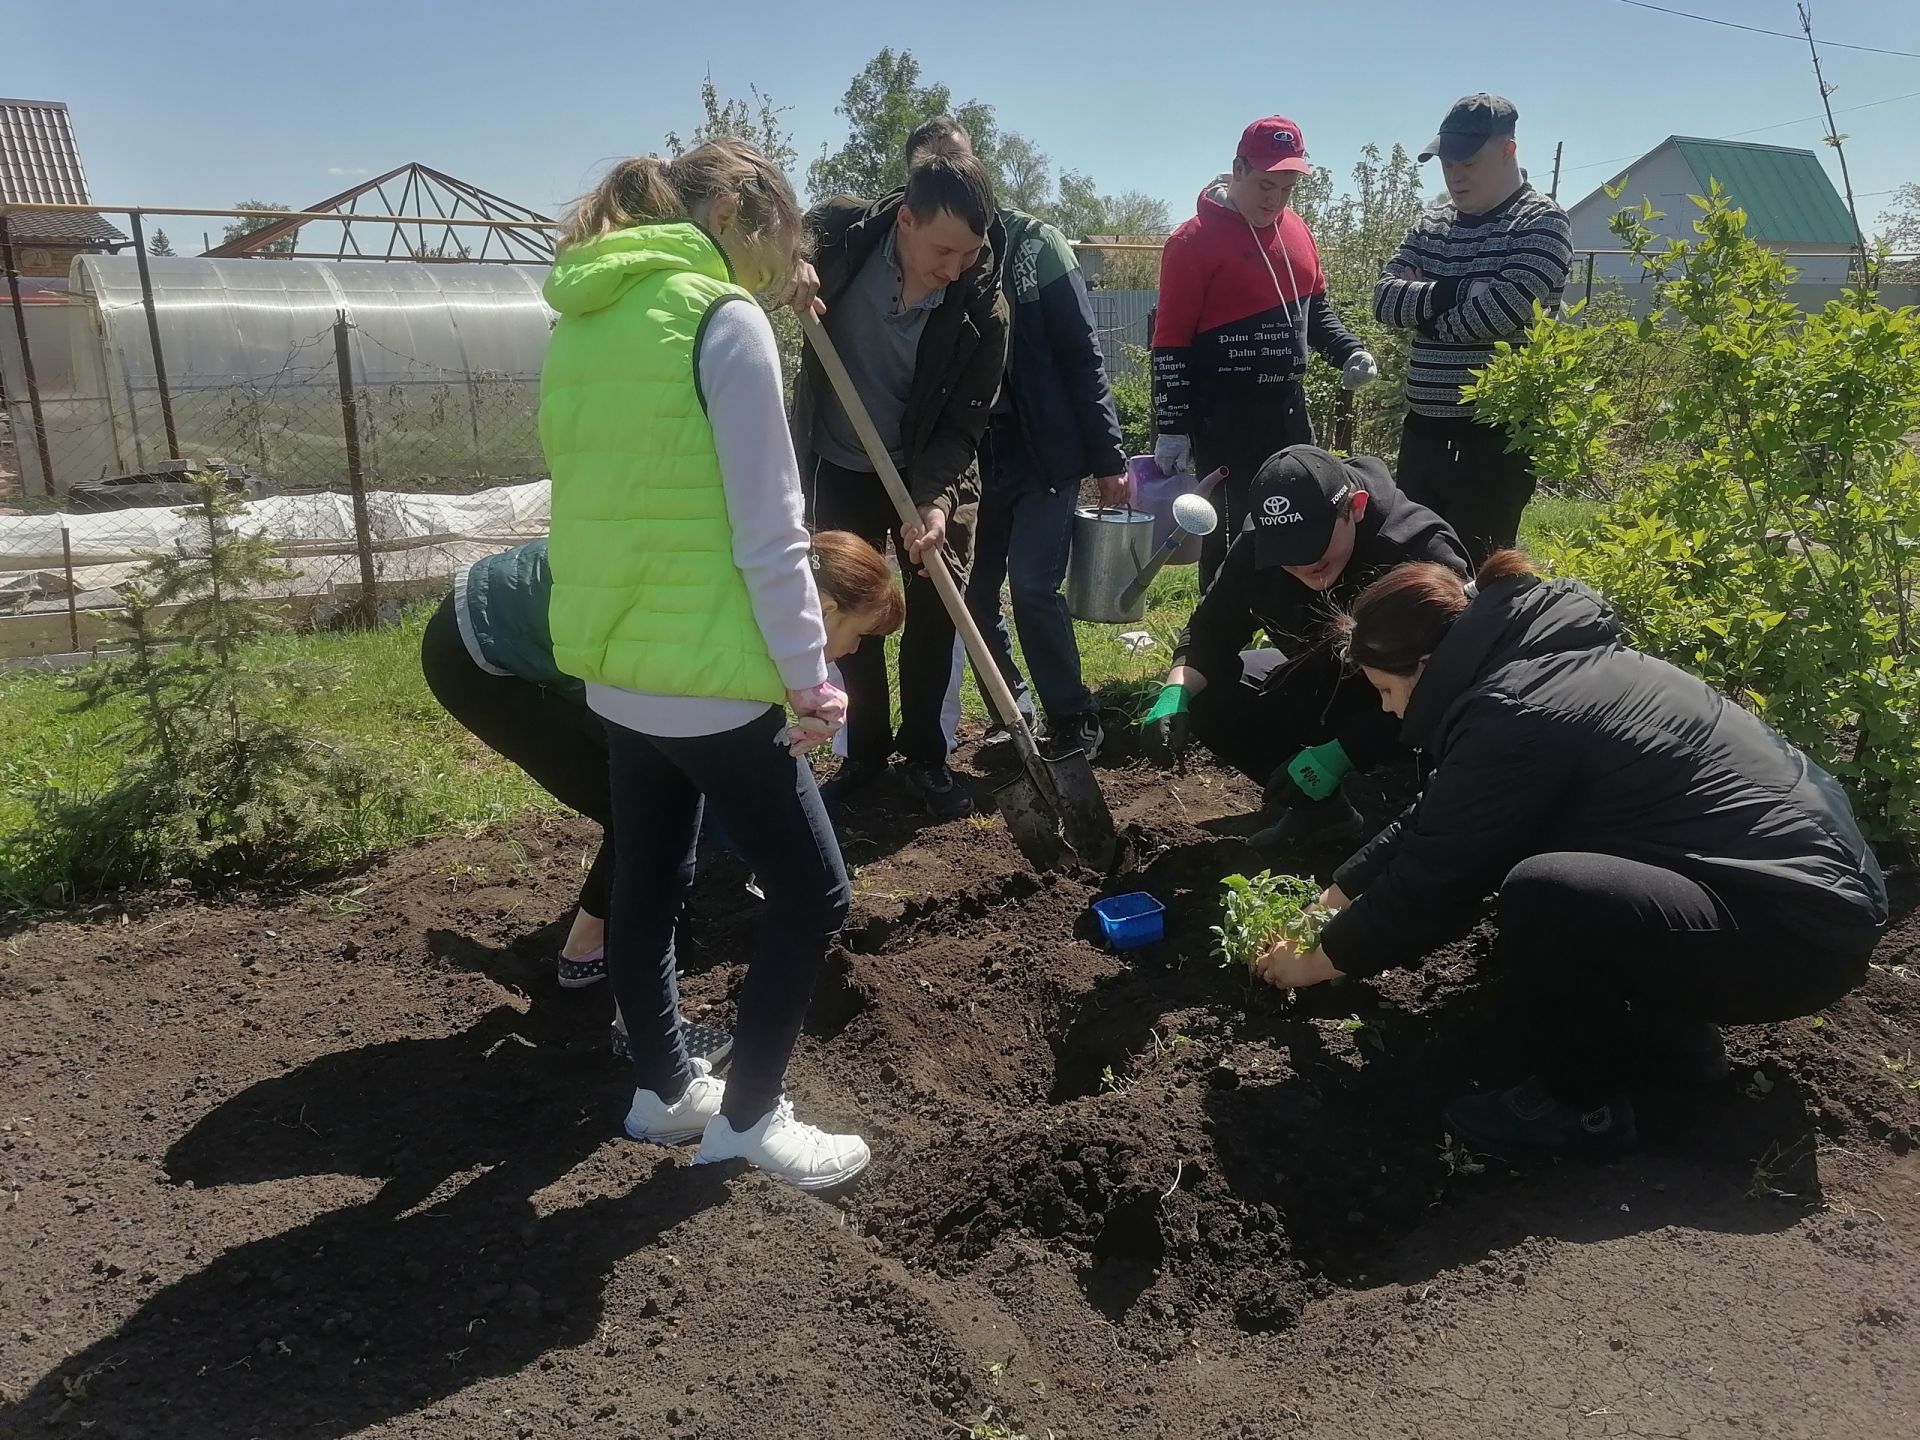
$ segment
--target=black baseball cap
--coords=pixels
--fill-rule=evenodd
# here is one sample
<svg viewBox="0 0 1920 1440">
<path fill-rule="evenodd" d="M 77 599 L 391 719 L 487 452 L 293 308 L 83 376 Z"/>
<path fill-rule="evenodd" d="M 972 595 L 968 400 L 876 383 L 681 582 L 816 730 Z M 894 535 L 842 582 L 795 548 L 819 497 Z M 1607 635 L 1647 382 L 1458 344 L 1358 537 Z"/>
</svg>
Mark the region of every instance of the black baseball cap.
<svg viewBox="0 0 1920 1440">
<path fill-rule="evenodd" d="M 1505 97 L 1482 92 L 1463 97 L 1454 104 L 1442 122 L 1438 132 L 1418 156 L 1423 163 L 1439 155 L 1443 160 L 1457 161 L 1464 160 L 1476 152 L 1492 137 L 1513 137 L 1518 117 L 1517 108 Z"/>
<path fill-rule="evenodd" d="M 1370 490 L 1373 465 L 1384 475 L 1382 463 L 1367 456 L 1345 462 L 1311 445 L 1294 445 L 1273 455 L 1262 465 L 1249 486 L 1247 530 L 1251 532 L 1256 567 L 1312 566 L 1324 556 L 1339 519 L 1350 511 L 1354 494 Z"/>
</svg>

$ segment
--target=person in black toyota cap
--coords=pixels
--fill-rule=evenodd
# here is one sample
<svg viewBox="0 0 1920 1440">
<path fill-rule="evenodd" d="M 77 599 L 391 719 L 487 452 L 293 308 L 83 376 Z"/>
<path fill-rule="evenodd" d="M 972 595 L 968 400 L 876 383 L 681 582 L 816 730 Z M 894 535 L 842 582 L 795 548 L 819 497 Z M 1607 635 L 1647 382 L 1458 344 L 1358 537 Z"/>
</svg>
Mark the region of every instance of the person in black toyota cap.
<svg viewBox="0 0 1920 1440">
<path fill-rule="evenodd" d="M 1169 763 L 1179 758 L 1193 739 L 1261 785 L 1273 822 L 1252 838 L 1257 845 L 1358 833 L 1362 817 L 1339 791 L 1346 772 L 1371 769 L 1398 748 L 1398 723 L 1382 712 L 1370 685 L 1345 671 L 1328 641 L 1327 625 L 1369 581 L 1404 561 L 1432 561 L 1468 575 L 1467 550 L 1442 518 L 1404 497 L 1384 463 L 1369 456 L 1343 461 L 1314 446 L 1294 445 L 1266 459 L 1249 486 L 1246 519 L 1178 641 L 1174 662 L 1158 698 L 1142 722 L 1147 749 Z M 1263 630 L 1268 648 L 1244 649 Z"/>
</svg>

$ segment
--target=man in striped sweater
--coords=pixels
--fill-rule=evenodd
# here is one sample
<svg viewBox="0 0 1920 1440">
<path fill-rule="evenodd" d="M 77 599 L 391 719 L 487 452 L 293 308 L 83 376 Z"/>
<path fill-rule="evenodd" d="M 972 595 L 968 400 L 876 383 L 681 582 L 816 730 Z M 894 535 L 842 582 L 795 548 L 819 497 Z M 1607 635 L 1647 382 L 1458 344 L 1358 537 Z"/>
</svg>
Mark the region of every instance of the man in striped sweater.
<svg viewBox="0 0 1920 1440">
<path fill-rule="evenodd" d="M 1405 381 L 1408 412 L 1403 429 L 1397 480 L 1408 497 L 1443 516 L 1466 543 L 1474 563 L 1512 543 L 1535 483 L 1529 456 L 1508 450 L 1505 431 L 1478 423 L 1461 392 L 1502 341 L 1522 342 L 1537 303 L 1550 310 L 1559 305 L 1571 265 L 1571 240 L 1567 213 L 1529 185 L 1516 159 L 1516 108 L 1503 97 L 1482 93 L 1458 100 L 1419 159 L 1441 158 L 1449 198 L 1430 208 L 1408 234 L 1375 288 L 1374 312 L 1380 323 L 1416 332 Z"/>
</svg>

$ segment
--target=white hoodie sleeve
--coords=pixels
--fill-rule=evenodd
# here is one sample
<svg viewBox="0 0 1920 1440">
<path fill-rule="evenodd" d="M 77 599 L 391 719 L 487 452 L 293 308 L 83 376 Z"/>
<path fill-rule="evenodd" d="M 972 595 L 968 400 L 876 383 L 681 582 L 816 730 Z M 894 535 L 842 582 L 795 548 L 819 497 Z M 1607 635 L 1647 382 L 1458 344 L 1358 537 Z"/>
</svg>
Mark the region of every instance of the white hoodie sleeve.
<svg viewBox="0 0 1920 1440">
<path fill-rule="evenodd" d="M 707 317 L 695 359 L 700 390 L 712 429 L 733 536 L 733 558 L 747 581 L 755 617 L 786 688 L 806 689 L 827 679 L 822 613 L 810 564 L 801 483 L 786 417 L 779 355 L 771 323 L 757 304 L 722 300 Z"/>
</svg>

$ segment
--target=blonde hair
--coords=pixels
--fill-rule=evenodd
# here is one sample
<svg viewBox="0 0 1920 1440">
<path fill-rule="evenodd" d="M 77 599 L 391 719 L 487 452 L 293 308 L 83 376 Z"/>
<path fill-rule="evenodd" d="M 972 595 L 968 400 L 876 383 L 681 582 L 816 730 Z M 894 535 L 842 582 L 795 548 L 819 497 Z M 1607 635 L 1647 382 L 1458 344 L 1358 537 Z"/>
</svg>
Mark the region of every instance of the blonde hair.
<svg viewBox="0 0 1920 1440">
<path fill-rule="evenodd" d="M 805 232 L 801 212 L 789 180 L 774 164 L 752 147 L 733 138 L 707 141 L 670 160 L 653 155 L 631 157 L 615 164 L 598 186 L 577 201 L 563 223 L 557 242 L 561 250 L 636 226 L 690 219 L 716 199 L 730 195 L 738 200 L 740 221 L 746 240 L 789 266 L 801 257 Z"/>
</svg>

